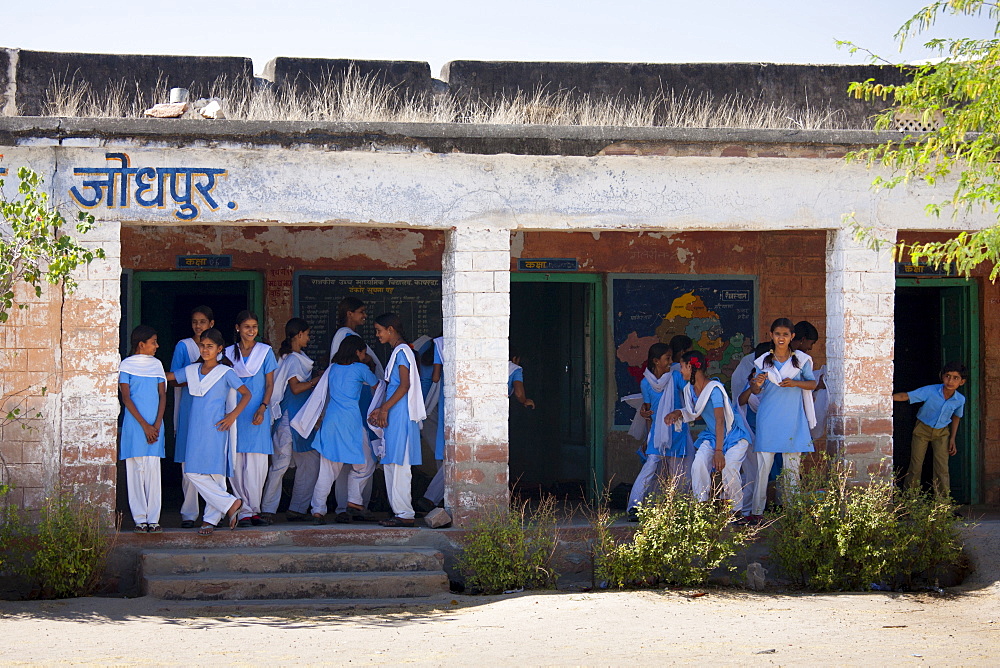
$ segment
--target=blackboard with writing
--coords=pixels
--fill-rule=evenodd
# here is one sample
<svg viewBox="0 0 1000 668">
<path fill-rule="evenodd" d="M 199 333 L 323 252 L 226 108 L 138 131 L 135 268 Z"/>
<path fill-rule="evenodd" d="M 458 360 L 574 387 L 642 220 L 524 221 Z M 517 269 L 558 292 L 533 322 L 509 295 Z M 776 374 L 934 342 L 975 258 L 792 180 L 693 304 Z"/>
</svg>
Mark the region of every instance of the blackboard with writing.
<svg viewBox="0 0 1000 668">
<path fill-rule="evenodd" d="M 411 272 L 383 273 L 302 271 L 296 272 L 294 282 L 295 314 L 310 323 L 311 341 L 305 352 L 315 361 L 317 369 L 325 368 L 329 362 L 329 351 L 332 338 L 337 329 L 337 305 L 344 298 L 350 296 L 361 300 L 367 307 L 368 321 L 357 331 L 385 364 L 391 351 L 389 347 L 378 343 L 375 337 L 374 318 L 389 311 L 401 317 L 407 339 L 411 341 L 425 334 L 432 337 L 440 336 L 443 329 L 441 279 L 440 274 L 427 272 Z"/>
</svg>

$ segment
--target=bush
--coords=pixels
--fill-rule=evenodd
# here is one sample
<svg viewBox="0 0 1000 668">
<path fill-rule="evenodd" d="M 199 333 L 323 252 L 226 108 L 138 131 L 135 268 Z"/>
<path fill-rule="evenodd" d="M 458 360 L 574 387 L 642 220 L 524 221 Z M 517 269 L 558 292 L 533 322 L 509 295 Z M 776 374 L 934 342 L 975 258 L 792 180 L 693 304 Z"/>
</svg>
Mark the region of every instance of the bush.
<svg viewBox="0 0 1000 668">
<path fill-rule="evenodd" d="M 638 527 L 631 538 L 623 541 L 612 535 L 609 528 L 615 517 L 605 510 L 600 510 L 591 518 L 597 533 L 594 552 L 595 579 L 609 582 L 609 586 L 622 588 L 660 585 L 695 586 L 703 584 L 713 570 L 735 555 L 740 548 L 756 536 L 757 528 L 731 525 L 732 514 L 728 502 L 700 502 L 689 492 L 677 491 L 672 484 L 660 483 L 664 492 L 649 499 L 638 508 Z"/>
<path fill-rule="evenodd" d="M 109 526 L 101 509 L 80 503 L 66 492 L 58 491 L 45 500 L 37 525 L 32 526 L 24 523 L 17 508 L 7 505 L 3 536 L 4 547 L 9 559 L 8 564 L 31 581 L 34 596 L 42 598 L 61 598 L 87 595 L 95 591 L 117 534 L 117 526 Z"/>
<path fill-rule="evenodd" d="M 797 489 L 791 489 L 787 480 L 782 479 L 783 507 L 770 538 L 774 556 L 789 575 L 800 584 L 819 590 L 869 590 L 873 584 L 897 589 L 909 587 L 920 574 L 958 563 L 961 553 L 961 545 L 951 503 L 916 492 L 899 493 L 890 482 L 874 481 L 866 485 L 852 485 L 847 464 L 827 460 L 803 474 Z"/>
<path fill-rule="evenodd" d="M 553 588 L 558 575 L 552 565 L 556 543 L 557 503 L 554 497 L 546 496 L 532 509 L 527 501 L 515 504 L 510 508 L 499 507 L 489 512 L 474 523 L 463 543 L 463 551 L 458 559 L 458 566 L 470 588 L 486 594 L 495 594 L 522 588 Z"/>
</svg>

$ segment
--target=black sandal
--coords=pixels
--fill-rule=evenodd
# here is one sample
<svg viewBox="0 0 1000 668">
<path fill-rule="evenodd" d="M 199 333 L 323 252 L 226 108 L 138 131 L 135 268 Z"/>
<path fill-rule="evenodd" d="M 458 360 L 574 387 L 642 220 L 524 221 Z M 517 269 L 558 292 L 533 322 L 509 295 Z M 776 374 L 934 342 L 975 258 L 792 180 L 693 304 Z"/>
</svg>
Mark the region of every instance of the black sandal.
<svg viewBox="0 0 1000 668">
<path fill-rule="evenodd" d="M 412 528 L 415 524 L 413 519 L 406 519 L 398 517 L 393 517 L 379 522 L 380 525 L 386 527 L 405 527 Z"/>
</svg>

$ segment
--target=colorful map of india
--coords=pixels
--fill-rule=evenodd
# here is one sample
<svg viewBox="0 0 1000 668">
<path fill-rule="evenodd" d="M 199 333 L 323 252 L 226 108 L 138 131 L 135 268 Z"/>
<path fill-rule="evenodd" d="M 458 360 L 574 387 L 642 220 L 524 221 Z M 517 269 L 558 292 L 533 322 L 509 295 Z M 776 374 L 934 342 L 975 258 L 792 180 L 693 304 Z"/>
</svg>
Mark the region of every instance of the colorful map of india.
<svg viewBox="0 0 1000 668">
<path fill-rule="evenodd" d="M 693 340 L 693 348 L 704 353 L 709 363 L 708 374 L 729 386 L 732 374 L 742 357 L 752 350 L 753 314 L 753 281 L 704 279 L 700 281 L 661 279 L 619 279 L 614 282 L 613 291 L 615 318 L 616 365 L 615 374 L 620 397 L 637 391 L 649 346 L 657 342 L 668 343 L 674 335 L 685 334 Z M 616 424 L 622 424 L 631 417 L 625 408 L 616 411 Z"/>
</svg>

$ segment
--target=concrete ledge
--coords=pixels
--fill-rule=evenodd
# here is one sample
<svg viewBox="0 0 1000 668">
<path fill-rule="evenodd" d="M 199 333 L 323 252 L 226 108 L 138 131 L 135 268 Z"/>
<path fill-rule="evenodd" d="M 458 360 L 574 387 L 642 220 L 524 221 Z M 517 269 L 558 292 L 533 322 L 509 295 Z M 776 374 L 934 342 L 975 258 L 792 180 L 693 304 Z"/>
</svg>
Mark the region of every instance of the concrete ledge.
<svg viewBox="0 0 1000 668">
<path fill-rule="evenodd" d="M 900 139 L 903 134 L 860 130 L 793 130 L 717 128 L 707 129 L 640 127 L 445 124 L 360 122 L 342 123 L 331 122 L 144 119 L 55 118 L 50 117 L 0 117 L 0 146 L 14 146 L 48 139 L 57 146 L 66 140 L 92 139 L 100 142 L 168 145 L 178 148 L 206 143 L 271 146 L 314 145 L 329 150 L 375 150 L 442 153 L 591 156 L 616 143 L 702 144 L 707 145 L 729 144 L 787 146 L 867 146 Z"/>
</svg>

